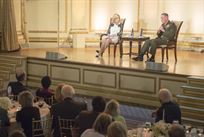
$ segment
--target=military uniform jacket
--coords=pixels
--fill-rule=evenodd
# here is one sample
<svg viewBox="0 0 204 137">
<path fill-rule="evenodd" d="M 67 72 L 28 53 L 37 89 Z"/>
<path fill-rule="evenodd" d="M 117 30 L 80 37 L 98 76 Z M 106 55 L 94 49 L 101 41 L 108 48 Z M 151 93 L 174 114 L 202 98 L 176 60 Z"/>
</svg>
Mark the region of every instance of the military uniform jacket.
<svg viewBox="0 0 204 137">
<path fill-rule="evenodd" d="M 166 25 L 162 24 L 162 28 L 163 27 L 165 31 L 164 32 L 160 31 L 161 32 L 157 33 L 158 37 L 164 39 L 168 41 L 174 41 L 175 39 L 176 29 L 176 25 L 172 22 L 168 21 L 168 23 Z"/>
</svg>

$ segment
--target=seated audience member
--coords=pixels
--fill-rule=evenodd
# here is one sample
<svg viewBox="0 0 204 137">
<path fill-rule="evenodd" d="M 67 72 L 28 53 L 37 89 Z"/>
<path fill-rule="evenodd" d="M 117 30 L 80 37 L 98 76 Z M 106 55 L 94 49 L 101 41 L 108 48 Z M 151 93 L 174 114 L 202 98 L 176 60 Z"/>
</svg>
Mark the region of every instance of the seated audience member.
<svg viewBox="0 0 204 137">
<path fill-rule="evenodd" d="M 77 127 L 78 127 L 80 131 L 79 132 L 80 136 L 86 129 L 92 128 L 94 122 L 99 114 L 104 111 L 106 104 L 106 102 L 104 98 L 99 96 L 97 96 L 93 98 L 92 102 L 92 106 L 93 110 L 91 111 L 81 111 L 79 115 L 78 115 L 76 119 L 76 123 L 75 123 Z"/>
<path fill-rule="evenodd" d="M 185 130 L 181 125 L 177 124 L 173 124 L 169 130 L 168 132 L 169 136 L 170 137 L 186 137 Z"/>
<path fill-rule="evenodd" d="M 107 131 L 108 127 L 111 123 L 112 122 L 112 118 L 109 114 L 103 113 L 101 113 L 96 119 L 93 125 L 93 128 L 92 129 L 88 129 L 83 132 L 81 136 L 82 137 L 106 137 L 107 135 Z"/>
<path fill-rule="evenodd" d="M 17 81 L 15 82 L 10 82 L 8 85 L 8 94 L 14 95 L 18 95 L 20 92 L 28 90 L 24 85 L 23 82 L 25 81 L 26 75 L 25 71 L 23 69 L 19 68 L 17 69 L 16 70 L 16 77 Z"/>
<path fill-rule="evenodd" d="M 8 136 L 8 132 L 7 131 L 9 125 L 10 127 L 10 122 L 8 116 L 8 111 L 7 111 L 11 105 L 11 102 L 9 98 L 7 97 L 0 97 L 0 137 L 6 137 Z"/>
<path fill-rule="evenodd" d="M 60 102 L 63 101 L 63 98 L 61 93 L 62 87 L 66 84 L 62 83 L 58 85 L 56 89 L 54 94 L 54 98 L 56 102 Z"/>
<path fill-rule="evenodd" d="M 82 110 L 86 110 L 86 104 L 81 103 L 73 100 L 73 97 L 75 93 L 75 91 L 73 87 L 69 85 L 64 85 L 61 92 L 62 93 L 63 101 L 53 105 L 51 108 L 51 114 L 53 117 L 53 123 L 54 133 L 54 137 L 59 137 L 60 135 L 59 128 L 58 117 L 65 119 L 75 119 L 79 114 Z M 69 132 L 68 134 L 70 134 Z"/>
<path fill-rule="evenodd" d="M 17 112 L 16 117 L 16 121 L 19 122 L 20 122 L 21 126 L 23 129 L 26 136 L 27 137 L 32 137 L 32 122 L 33 118 L 35 120 L 40 120 L 40 113 L 38 108 L 33 106 L 33 96 L 30 92 L 26 91 L 25 91 L 21 93 L 20 92 L 19 98 L 19 102 L 22 107 L 22 109 L 21 110 Z"/>
<path fill-rule="evenodd" d="M 122 30 L 121 27 L 122 29 L 122 24 L 120 24 L 120 15 L 118 14 L 114 14 L 111 21 L 111 24 L 108 30 L 108 36 L 103 37 L 102 43 L 100 49 L 101 50 L 96 50 L 97 54 L 96 57 L 101 57 L 105 51 L 108 46 L 112 43 L 117 43 L 119 39 L 119 34 L 120 34 Z"/>
<path fill-rule="evenodd" d="M 172 96 L 171 92 L 167 89 L 160 89 L 159 94 L 159 98 L 161 105 L 158 110 L 157 109 L 154 113 L 153 111 L 153 116 L 155 115 L 156 117 L 155 122 L 157 122 L 161 120 L 164 120 L 164 122 L 169 123 L 173 123 L 175 121 L 179 121 L 177 122 L 181 123 L 181 113 L 180 108 L 176 103 L 172 102 Z"/>
<path fill-rule="evenodd" d="M 44 76 L 41 80 L 41 82 L 42 88 L 40 88 L 36 91 L 36 95 L 37 97 L 41 97 L 45 99 L 46 101 L 46 98 L 49 98 L 53 96 L 53 91 L 49 88 L 51 84 L 51 80 L 49 76 Z"/>
<path fill-rule="evenodd" d="M 111 115 L 115 121 L 119 121 L 122 122 L 126 127 L 126 122 L 123 116 L 120 115 L 120 109 L 119 102 L 115 100 L 113 100 L 113 99 L 109 101 L 106 106 L 105 111 L 106 113 Z"/>
<path fill-rule="evenodd" d="M 9 137 L 26 137 L 24 133 L 23 132 L 19 130 L 16 130 L 12 132 Z"/>
<path fill-rule="evenodd" d="M 108 128 L 108 134 L 107 132 L 108 136 L 109 137 L 127 137 L 127 129 L 124 124 L 118 121 L 114 121 L 116 122 L 111 123 Z"/>
</svg>

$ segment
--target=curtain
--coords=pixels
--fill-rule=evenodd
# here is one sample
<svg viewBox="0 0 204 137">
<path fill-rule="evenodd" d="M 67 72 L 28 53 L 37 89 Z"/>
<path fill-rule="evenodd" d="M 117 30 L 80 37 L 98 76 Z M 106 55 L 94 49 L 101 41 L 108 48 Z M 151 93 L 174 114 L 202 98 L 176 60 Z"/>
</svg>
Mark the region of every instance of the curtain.
<svg viewBox="0 0 204 137">
<path fill-rule="evenodd" d="M 3 0 L 3 4 L 2 9 L 3 7 L 2 16 L 2 27 L 1 34 L 2 32 L 1 46 L 0 50 L 3 51 L 15 51 L 20 49 L 20 48 L 17 37 L 16 24 L 14 9 L 14 7 L 13 0 Z"/>
</svg>

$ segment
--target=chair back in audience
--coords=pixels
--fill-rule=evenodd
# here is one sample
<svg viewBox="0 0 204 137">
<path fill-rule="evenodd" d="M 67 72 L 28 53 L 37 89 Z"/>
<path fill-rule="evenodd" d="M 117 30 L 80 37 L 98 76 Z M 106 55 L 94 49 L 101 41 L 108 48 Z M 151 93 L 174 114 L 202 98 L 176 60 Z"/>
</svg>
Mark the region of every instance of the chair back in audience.
<svg viewBox="0 0 204 137">
<path fill-rule="evenodd" d="M 52 106 L 54 101 L 54 97 L 52 96 L 53 97 L 46 98 L 40 97 L 36 97 L 36 101 L 42 100 L 46 102 L 49 106 Z"/>
<path fill-rule="evenodd" d="M 9 95 L 8 97 L 12 100 L 18 101 L 18 95 Z"/>
<path fill-rule="evenodd" d="M 78 132 L 79 134 L 79 129 L 74 127 L 75 119 L 65 119 L 58 117 L 60 130 L 60 137 L 77 137 L 79 136 Z"/>
<path fill-rule="evenodd" d="M 52 137 L 53 134 L 52 129 L 52 118 L 48 118 L 44 120 L 33 120 L 32 123 L 32 137 Z"/>
</svg>

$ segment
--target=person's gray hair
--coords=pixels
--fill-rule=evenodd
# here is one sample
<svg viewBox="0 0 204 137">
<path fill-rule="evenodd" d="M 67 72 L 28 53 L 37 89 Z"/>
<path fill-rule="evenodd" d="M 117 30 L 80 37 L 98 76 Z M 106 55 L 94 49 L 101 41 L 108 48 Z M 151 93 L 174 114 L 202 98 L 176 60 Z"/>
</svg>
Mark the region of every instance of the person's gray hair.
<svg viewBox="0 0 204 137">
<path fill-rule="evenodd" d="M 71 98 L 75 95 L 75 91 L 73 87 L 70 85 L 64 85 L 62 88 L 61 92 L 63 99 L 67 98 L 67 97 Z"/>
<path fill-rule="evenodd" d="M 182 128 L 184 127 L 178 124 L 173 124 L 169 130 L 168 131 L 169 137 L 186 137 L 185 130 L 186 129 Z"/>
<path fill-rule="evenodd" d="M 163 88 L 164 89 L 160 89 L 159 92 L 159 98 L 161 102 L 162 103 L 166 103 L 172 101 L 172 95 L 169 89 Z"/>
<path fill-rule="evenodd" d="M 19 96 L 19 102 L 22 107 L 29 107 L 33 106 L 33 100 L 34 98 L 32 94 L 28 91 L 24 91 L 20 93 Z"/>
<path fill-rule="evenodd" d="M 16 79 L 19 81 L 24 81 L 26 76 L 26 74 L 25 70 L 20 67 L 19 67 L 17 68 L 16 69 Z"/>
</svg>

